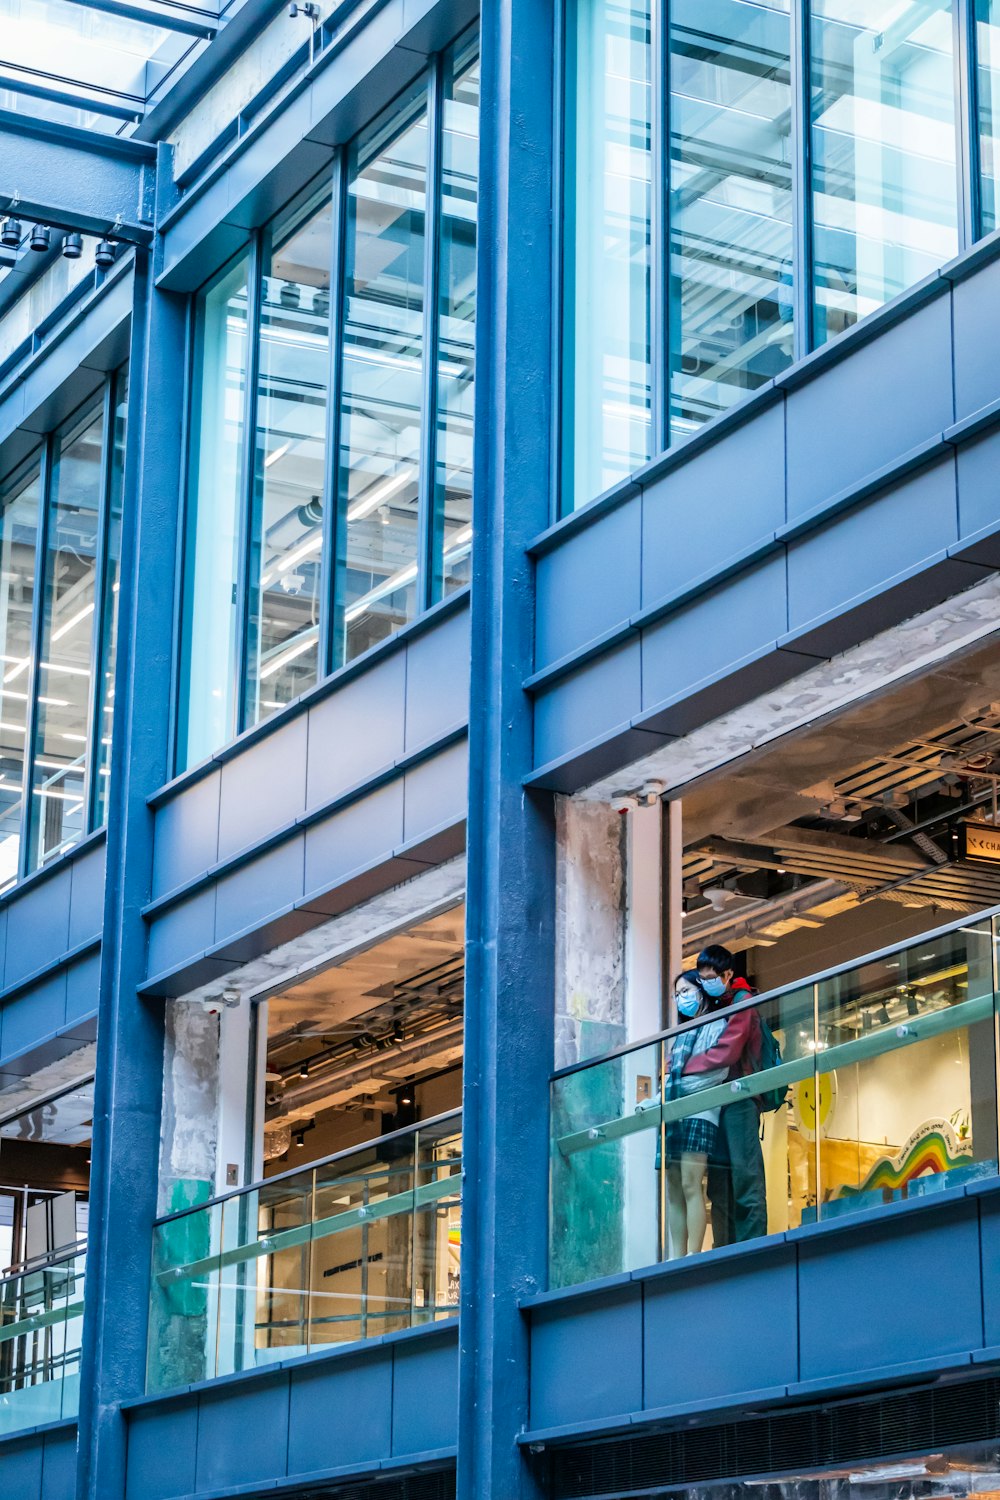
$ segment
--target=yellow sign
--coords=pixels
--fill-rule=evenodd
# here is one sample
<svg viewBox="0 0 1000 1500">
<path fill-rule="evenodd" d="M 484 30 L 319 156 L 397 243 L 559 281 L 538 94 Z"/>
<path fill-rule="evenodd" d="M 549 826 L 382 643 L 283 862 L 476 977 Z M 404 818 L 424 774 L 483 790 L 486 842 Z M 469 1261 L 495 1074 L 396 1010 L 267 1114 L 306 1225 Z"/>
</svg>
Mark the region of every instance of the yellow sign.
<svg viewBox="0 0 1000 1500">
<path fill-rule="evenodd" d="M 963 826 L 963 841 L 962 852 L 964 858 L 983 862 L 1000 863 L 1000 828 L 989 824 L 974 822 L 966 822 Z"/>
</svg>

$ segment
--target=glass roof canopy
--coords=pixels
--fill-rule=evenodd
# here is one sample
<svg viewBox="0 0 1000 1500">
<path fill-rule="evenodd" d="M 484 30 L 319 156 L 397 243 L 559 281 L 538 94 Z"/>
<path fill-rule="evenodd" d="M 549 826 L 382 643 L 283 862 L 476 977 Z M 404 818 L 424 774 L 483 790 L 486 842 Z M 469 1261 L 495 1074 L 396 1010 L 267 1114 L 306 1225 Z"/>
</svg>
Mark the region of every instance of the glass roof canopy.
<svg viewBox="0 0 1000 1500">
<path fill-rule="evenodd" d="M 0 0 L 0 108 L 58 122 L 128 136 L 149 108 L 163 96 L 195 49 L 218 30 L 218 7 L 185 3 L 178 0 Z"/>
</svg>

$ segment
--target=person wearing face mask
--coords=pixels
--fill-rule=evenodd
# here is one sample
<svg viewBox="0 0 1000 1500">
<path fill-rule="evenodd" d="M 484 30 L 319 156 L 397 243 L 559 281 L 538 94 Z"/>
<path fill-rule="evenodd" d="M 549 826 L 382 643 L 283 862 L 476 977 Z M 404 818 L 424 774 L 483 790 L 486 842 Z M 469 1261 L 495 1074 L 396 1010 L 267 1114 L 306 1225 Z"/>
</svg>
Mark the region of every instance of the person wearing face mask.
<svg viewBox="0 0 1000 1500">
<path fill-rule="evenodd" d="M 764 1167 L 759 1130 L 759 1103 L 754 1095 L 734 1100 L 721 1111 L 714 1152 L 708 1168 L 708 1189 L 712 1207 L 713 1243 L 717 1246 L 747 1241 L 767 1234 L 767 1212 Z M 696 1076 L 723 1068 L 723 1080 L 737 1079 L 760 1069 L 762 1041 L 757 1010 L 745 1007 L 726 1019 L 717 1042 L 688 1060 L 684 1073 Z M 753 992 L 746 980 L 735 976 L 733 955 L 721 945 L 711 945 L 698 956 L 697 979 L 709 998 L 713 1013 L 750 998 Z"/>
<path fill-rule="evenodd" d="M 664 1134 L 670 1259 L 696 1253 L 702 1250 L 707 1223 L 704 1183 L 707 1164 L 715 1144 L 720 1111 L 716 1106 L 667 1123 Z M 674 1038 L 668 1060 L 669 1074 L 665 1091 L 667 1099 L 680 1099 L 725 1081 L 727 1068 L 692 1072 L 685 1071 L 691 1060 L 715 1045 L 726 1028 L 726 1021 L 721 1019 L 684 1031 Z M 674 990 L 679 1021 L 689 1020 L 708 1012 L 711 1005 L 694 970 L 679 975 Z"/>
</svg>

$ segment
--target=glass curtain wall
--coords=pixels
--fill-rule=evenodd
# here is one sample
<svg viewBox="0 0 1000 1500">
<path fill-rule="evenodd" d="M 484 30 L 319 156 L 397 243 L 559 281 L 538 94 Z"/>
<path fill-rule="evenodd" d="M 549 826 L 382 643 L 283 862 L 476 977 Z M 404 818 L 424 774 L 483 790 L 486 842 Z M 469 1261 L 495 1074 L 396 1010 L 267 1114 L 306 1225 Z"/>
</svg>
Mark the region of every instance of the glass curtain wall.
<svg viewBox="0 0 1000 1500">
<path fill-rule="evenodd" d="M 565 241 L 563 331 L 564 408 L 563 413 L 564 490 L 580 505 L 626 476 L 652 455 L 651 283 L 653 107 L 653 0 L 573 0 L 567 15 L 565 74 L 566 110 L 564 204 Z"/>
<path fill-rule="evenodd" d="M 261 294 L 248 609 L 247 616 L 246 723 L 251 724 L 284 705 L 318 680 L 322 585 L 322 556 L 329 350 L 332 207 L 328 183 L 293 206 L 267 233 Z"/>
<path fill-rule="evenodd" d="M 105 821 L 112 732 L 127 379 L 124 371 L 107 379 L 102 396 L 87 405 L 43 443 L 39 453 L 0 487 L 0 665 L 0 890 L 72 846 Z"/>
<path fill-rule="evenodd" d="M 1000 160 L 996 140 L 996 129 L 1000 121 L 1000 0 L 975 0 L 975 24 L 978 70 L 977 76 L 979 119 L 978 135 L 980 180 L 981 233 L 987 234 L 995 230 L 1000 222 Z"/>
<path fill-rule="evenodd" d="M 193 400 L 192 467 L 189 475 L 182 682 L 179 709 L 179 738 L 184 765 L 194 764 L 234 735 L 236 727 L 235 675 L 239 578 L 240 533 L 247 370 L 247 335 L 249 254 L 239 257 L 198 298 L 195 316 L 195 388 Z"/>
<path fill-rule="evenodd" d="M 811 35 L 812 186 L 815 344 L 819 344 L 850 326 L 954 256 L 958 250 L 958 223 L 953 46 L 953 0 L 863 0 L 813 0 Z"/>
<path fill-rule="evenodd" d="M 337 554 L 337 663 L 352 659 L 412 619 L 418 610 L 419 511 L 423 425 L 425 253 L 428 158 L 428 95 L 425 81 L 357 139 L 348 157 L 346 248 Z"/>
<path fill-rule="evenodd" d="M 672 300 L 669 319 L 672 436 L 684 437 L 780 373 L 793 359 L 790 24 L 788 0 L 707 8 L 702 0 L 675 0 L 670 9 L 670 259 Z"/>
<path fill-rule="evenodd" d="M 996 29 L 1000 0 L 975 0 L 978 88 L 961 89 L 956 67 L 957 0 L 729 0 L 566 0 L 563 66 L 561 397 L 561 511 L 567 513 L 623 480 L 670 443 L 682 441 L 810 352 L 953 258 L 965 242 L 959 193 L 961 141 L 971 135 L 972 172 L 979 158 L 981 211 L 972 235 L 990 232 L 997 224 L 993 108 L 998 73 Z M 957 99 L 970 97 L 968 131 L 959 128 Z M 979 132 L 970 117 L 979 93 Z"/>
<path fill-rule="evenodd" d="M 427 73 L 359 134 L 315 181 L 196 297 L 194 320 L 191 464 L 188 479 L 176 762 L 177 772 L 197 763 L 244 730 L 265 719 L 469 581 L 471 523 L 479 80 L 478 38 L 472 31 L 433 61 Z"/>
<path fill-rule="evenodd" d="M 477 217 L 480 73 L 477 41 L 471 40 L 447 61 L 443 91 L 442 168 L 440 231 L 440 279 L 438 301 L 437 406 L 432 602 L 466 586 L 471 576 L 474 395 L 474 344 L 476 297 L 476 227 Z"/>
<path fill-rule="evenodd" d="M 39 454 L 29 461 L 27 468 L 0 492 L 0 658 L 3 668 L 0 708 L 0 890 L 16 881 L 21 865 L 21 839 L 25 801 L 24 788 L 27 771 L 27 731 L 33 649 L 33 627 L 36 587 L 36 557 L 41 506 L 43 456 Z"/>
</svg>

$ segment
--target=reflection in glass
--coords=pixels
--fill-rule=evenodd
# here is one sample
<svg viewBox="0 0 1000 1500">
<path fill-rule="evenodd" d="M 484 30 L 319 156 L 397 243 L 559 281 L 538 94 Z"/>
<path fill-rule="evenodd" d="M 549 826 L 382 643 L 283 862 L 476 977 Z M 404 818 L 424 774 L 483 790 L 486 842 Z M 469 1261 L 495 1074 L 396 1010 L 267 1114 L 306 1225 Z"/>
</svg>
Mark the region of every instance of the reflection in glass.
<svg viewBox="0 0 1000 1500">
<path fill-rule="evenodd" d="M 650 291 L 652 102 L 651 97 L 651 0 L 574 0 L 568 7 L 566 38 L 566 154 L 564 217 L 563 446 L 563 510 L 573 510 L 629 474 L 651 456 L 651 362 Z"/>
<path fill-rule="evenodd" d="M 252 724 L 266 717 L 315 683 L 319 673 L 319 639 L 330 305 L 331 204 L 327 187 L 301 201 L 274 227 L 270 252 L 265 258 L 259 340 L 247 656 L 246 723 Z"/>
<path fill-rule="evenodd" d="M 37 670 L 37 696 L 29 818 L 28 869 L 32 869 L 76 842 L 87 829 L 86 803 L 96 579 L 100 513 L 103 485 L 103 411 L 90 411 L 57 441 L 47 503 L 43 614 L 40 659 Z"/>
<path fill-rule="evenodd" d="M 674 437 L 683 437 L 782 371 L 793 358 L 789 20 L 788 0 L 736 0 L 726 8 L 706 7 L 703 0 L 678 0 L 671 8 L 670 52 L 671 110 L 670 216 L 674 314 L 671 320 L 671 426 Z"/>
<path fill-rule="evenodd" d="M 103 595 L 101 633 L 101 658 L 97 710 L 96 774 L 93 797 L 94 808 L 93 827 L 106 822 L 114 715 L 114 679 L 117 654 L 122 513 L 128 392 L 128 377 L 126 371 L 117 377 L 114 390 L 113 445 L 105 539 Z"/>
<path fill-rule="evenodd" d="M 981 232 L 985 235 L 995 230 L 1000 222 L 1000 156 L 996 135 L 1000 122 L 1000 0 L 976 0 L 975 9 L 978 74 L 979 141 L 980 152 Z"/>
<path fill-rule="evenodd" d="M 814 298 L 815 340 L 820 345 L 934 270 L 958 252 L 952 0 L 816 0 L 812 8 L 812 126 L 815 281 Z"/>
<path fill-rule="evenodd" d="M 179 705 L 179 756 L 181 769 L 203 759 L 235 734 L 235 678 L 239 524 L 241 505 L 244 404 L 247 370 L 247 261 L 245 257 L 231 267 L 198 299 L 192 461 L 189 483 L 185 625 Z"/>
<path fill-rule="evenodd" d="M 407 622 L 417 611 L 419 473 L 422 419 L 424 260 L 427 154 L 426 85 L 422 86 L 359 136 L 349 154 L 340 435 L 340 490 L 337 535 L 337 664 L 351 660 Z"/>
<path fill-rule="evenodd" d="M 26 751 L 26 729 L 28 702 L 31 688 L 32 616 L 35 592 L 35 558 L 41 494 L 39 462 L 37 458 L 0 497 L 0 658 L 3 674 L 0 707 L 0 889 L 12 884 L 18 874 Z"/>
<path fill-rule="evenodd" d="M 439 327 L 436 458 L 432 596 L 435 601 L 469 583 L 471 563 L 475 300 L 476 296 L 476 221 L 478 178 L 479 46 L 474 40 L 449 59 L 444 80 L 440 246 Z"/>
</svg>

